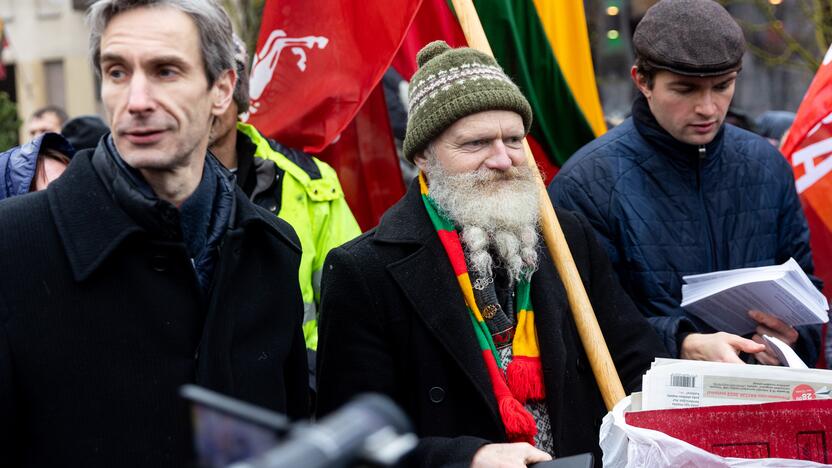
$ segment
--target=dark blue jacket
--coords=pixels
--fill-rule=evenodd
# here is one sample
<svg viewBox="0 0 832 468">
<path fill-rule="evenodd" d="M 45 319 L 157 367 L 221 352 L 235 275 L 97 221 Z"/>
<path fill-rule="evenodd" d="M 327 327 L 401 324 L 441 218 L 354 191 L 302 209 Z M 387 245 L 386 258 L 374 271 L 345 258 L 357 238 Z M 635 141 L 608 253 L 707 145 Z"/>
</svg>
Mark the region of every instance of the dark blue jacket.
<svg viewBox="0 0 832 468">
<path fill-rule="evenodd" d="M 37 158 L 41 151 L 42 146 L 57 150 L 71 158 L 76 150 L 59 134 L 53 133 L 45 133 L 22 145 L 14 147 L 0 154 L 0 200 L 29 193 L 32 181 L 35 175 L 37 163 Z"/>
<path fill-rule="evenodd" d="M 680 340 L 690 332 L 714 332 L 710 327 L 686 314 L 680 307 L 682 276 L 721 270 L 779 264 L 793 256 L 808 275 L 813 272 L 808 229 L 795 188 L 791 167 L 778 151 L 764 139 L 734 126 L 725 124 L 712 142 L 702 147 L 684 144 L 674 139 L 658 125 L 643 100 L 634 104 L 634 117 L 584 147 L 568 160 L 549 187 L 549 193 L 555 207 L 581 212 L 588 218 L 606 249 L 623 286 L 663 339 L 671 354 L 678 355 Z M 819 351 L 820 327 L 798 327 L 801 336 L 795 350 L 810 365 L 816 361 Z"/>
</svg>

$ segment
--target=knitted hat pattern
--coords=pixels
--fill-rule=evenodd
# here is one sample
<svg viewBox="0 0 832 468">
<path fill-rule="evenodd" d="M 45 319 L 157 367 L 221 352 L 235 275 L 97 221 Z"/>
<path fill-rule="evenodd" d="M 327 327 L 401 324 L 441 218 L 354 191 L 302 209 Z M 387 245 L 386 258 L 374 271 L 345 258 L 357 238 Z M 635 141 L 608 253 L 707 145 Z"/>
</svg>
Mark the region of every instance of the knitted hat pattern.
<svg viewBox="0 0 832 468">
<path fill-rule="evenodd" d="M 471 48 L 452 48 L 443 41 L 435 41 L 425 46 L 417 55 L 418 69 L 411 82 L 409 92 L 409 108 L 406 134 L 403 144 L 404 155 L 410 161 L 434 139 L 459 119 L 476 113 L 493 110 L 505 110 L 515 112 L 521 116 L 527 134 L 532 124 L 532 110 L 528 101 L 492 57 Z"/>
</svg>

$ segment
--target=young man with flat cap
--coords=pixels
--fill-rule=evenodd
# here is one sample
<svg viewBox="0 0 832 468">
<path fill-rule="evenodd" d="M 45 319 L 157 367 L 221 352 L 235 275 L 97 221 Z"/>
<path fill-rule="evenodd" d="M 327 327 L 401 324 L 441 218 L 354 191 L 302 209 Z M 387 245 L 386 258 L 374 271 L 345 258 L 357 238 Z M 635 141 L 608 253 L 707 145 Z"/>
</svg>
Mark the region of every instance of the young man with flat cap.
<svg viewBox="0 0 832 468">
<path fill-rule="evenodd" d="M 469 48 L 451 49 L 442 41 L 427 45 L 418 55 L 419 68 L 410 85 L 410 108 L 403 152 L 421 170 L 404 197 L 384 215 L 377 228 L 330 252 L 324 267 L 319 351 L 319 413 L 328 413 L 358 393 L 370 391 L 388 394 L 409 414 L 421 441 L 407 462 L 416 466 L 524 467 L 529 463 L 585 452 L 595 452 L 599 466 L 598 428 L 605 409 L 574 324 L 561 281 L 539 235 L 537 174 L 527 167 L 522 141 L 531 126 L 532 113 L 528 101 L 492 58 Z M 560 211 L 558 216 L 626 390 L 639 388 L 642 374 L 654 357 L 667 354 L 656 335 L 620 288 L 604 252 L 584 218 Z"/>
<path fill-rule="evenodd" d="M 671 353 L 682 358 L 742 363 L 738 353 L 750 353 L 759 364 L 780 364 L 762 344 L 761 334 L 773 335 L 790 344 L 810 366 L 818 359 L 819 327 L 811 326 L 793 328 L 763 311 L 749 310 L 750 316 L 759 323 L 755 334 L 749 339 L 715 330 L 684 312 L 680 306 L 683 275 L 784 263 L 792 256 L 809 275 L 813 269 L 807 226 L 795 189 L 791 168 L 779 152 L 762 138 L 723 122 L 733 96 L 745 46 L 742 30 L 725 9 L 712 0 L 664 0 L 651 7 L 637 27 L 633 39 L 637 60 L 630 73 L 640 93 L 633 105 L 631 118 L 573 154 L 548 188 L 555 206 L 582 213 L 588 218 L 609 255 L 625 290 L 658 332 Z"/>
</svg>

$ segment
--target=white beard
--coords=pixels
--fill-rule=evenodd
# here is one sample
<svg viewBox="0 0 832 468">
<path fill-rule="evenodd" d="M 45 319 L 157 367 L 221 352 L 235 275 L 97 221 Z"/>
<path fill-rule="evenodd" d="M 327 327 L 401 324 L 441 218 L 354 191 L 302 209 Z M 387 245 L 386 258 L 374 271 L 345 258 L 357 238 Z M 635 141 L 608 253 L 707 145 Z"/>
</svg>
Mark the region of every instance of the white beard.
<svg viewBox="0 0 832 468">
<path fill-rule="evenodd" d="M 492 266 L 499 266 L 506 269 L 512 282 L 524 276 L 529 279 L 538 266 L 539 216 L 538 200 L 539 192 L 532 171 L 526 166 L 512 168 L 504 172 L 487 169 L 456 175 L 447 174 L 435 156 L 428 154 L 426 172 L 429 184 L 429 194 L 443 214 L 453 221 L 460 231 L 460 239 L 464 248 L 469 269 L 480 277 L 488 279 L 493 277 Z"/>
</svg>

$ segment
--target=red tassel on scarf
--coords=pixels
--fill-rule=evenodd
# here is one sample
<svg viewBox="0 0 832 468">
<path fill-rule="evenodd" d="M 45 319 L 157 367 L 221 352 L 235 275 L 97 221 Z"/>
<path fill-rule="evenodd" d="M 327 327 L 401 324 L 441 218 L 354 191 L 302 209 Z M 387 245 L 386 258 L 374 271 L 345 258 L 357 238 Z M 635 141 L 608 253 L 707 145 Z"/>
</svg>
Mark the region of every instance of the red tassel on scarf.
<svg viewBox="0 0 832 468">
<path fill-rule="evenodd" d="M 527 442 L 534 446 L 534 437 L 537 433 L 536 423 L 533 417 L 526 409 L 512 394 L 501 374 L 493 355 L 490 351 L 486 350 L 482 353 L 498 405 L 499 412 L 505 428 L 507 437 L 511 442 Z"/>
<path fill-rule="evenodd" d="M 537 429 L 535 421 L 531 414 L 525 409 L 521 403 L 511 396 L 507 396 L 500 399 L 498 403 L 500 414 L 506 430 L 506 435 L 510 442 L 526 442 L 533 446 L 535 446 L 534 437 L 537 433 Z"/>
<path fill-rule="evenodd" d="M 506 377 L 508 386 L 515 397 L 521 403 L 525 403 L 527 400 L 540 401 L 545 398 L 545 388 L 543 383 L 542 370 L 542 365 L 539 357 L 515 356 L 506 369 Z"/>
</svg>

